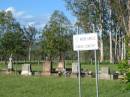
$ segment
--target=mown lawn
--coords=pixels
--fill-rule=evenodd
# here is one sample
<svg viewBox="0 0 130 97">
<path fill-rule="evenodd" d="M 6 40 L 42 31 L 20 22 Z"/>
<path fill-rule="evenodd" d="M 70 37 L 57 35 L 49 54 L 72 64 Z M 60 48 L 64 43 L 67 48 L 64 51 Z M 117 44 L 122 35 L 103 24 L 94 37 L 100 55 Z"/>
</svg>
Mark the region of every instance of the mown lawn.
<svg viewBox="0 0 130 97">
<path fill-rule="evenodd" d="M 72 78 L 56 77 L 52 76 L 50 77 L 36 76 L 32 76 L 28 77 L 17 75 L 0 75 L 0 97 L 78 97 L 78 79 L 76 78 Z M 113 80 L 115 81 L 109 80 L 100 80 L 99 87 L 99 97 L 129 97 L 130 93 L 130 91 L 123 90 L 125 85 L 118 80 Z M 82 78 L 81 80 L 82 92 L 83 97 L 96 97 L 95 86 L 95 79 Z"/>
</svg>

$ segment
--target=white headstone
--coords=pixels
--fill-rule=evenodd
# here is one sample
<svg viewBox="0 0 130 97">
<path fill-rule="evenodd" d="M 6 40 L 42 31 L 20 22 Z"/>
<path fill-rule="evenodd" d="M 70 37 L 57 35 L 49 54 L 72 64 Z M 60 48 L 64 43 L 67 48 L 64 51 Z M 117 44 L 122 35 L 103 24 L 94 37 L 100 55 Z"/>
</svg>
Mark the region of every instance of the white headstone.
<svg viewBox="0 0 130 97">
<path fill-rule="evenodd" d="M 72 62 L 72 73 L 78 73 L 78 63 L 74 62 L 73 64 Z"/>
<path fill-rule="evenodd" d="M 100 72 L 99 77 L 100 79 L 104 79 L 108 80 L 111 79 L 110 73 L 110 69 L 107 67 L 102 67 Z"/>
<path fill-rule="evenodd" d="M 110 70 L 109 67 L 102 67 L 101 70 L 101 72 L 106 74 L 110 74 Z"/>
<path fill-rule="evenodd" d="M 31 65 L 29 64 L 23 64 L 22 67 L 21 75 L 32 75 L 31 70 Z"/>
</svg>

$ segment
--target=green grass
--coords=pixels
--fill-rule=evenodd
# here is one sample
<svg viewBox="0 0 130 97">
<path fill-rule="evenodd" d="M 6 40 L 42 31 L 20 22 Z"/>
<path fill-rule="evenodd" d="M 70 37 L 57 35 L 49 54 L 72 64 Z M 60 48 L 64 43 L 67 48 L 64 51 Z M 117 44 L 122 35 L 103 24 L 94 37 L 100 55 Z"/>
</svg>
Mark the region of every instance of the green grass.
<svg viewBox="0 0 130 97">
<path fill-rule="evenodd" d="M 74 78 L 52 77 L 54 76 L 49 77 L 37 76 L 30 76 L 30 77 L 11 75 L 0 75 L 0 97 L 78 97 L 78 79 Z M 130 91 L 123 91 L 124 84 L 117 80 L 111 81 L 113 80 L 100 80 L 99 87 L 99 97 L 129 97 L 130 93 Z M 81 97 L 96 97 L 95 86 L 95 79 L 91 79 L 83 78 L 81 80 L 82 94 L 83 96 Z"/>
</svg>

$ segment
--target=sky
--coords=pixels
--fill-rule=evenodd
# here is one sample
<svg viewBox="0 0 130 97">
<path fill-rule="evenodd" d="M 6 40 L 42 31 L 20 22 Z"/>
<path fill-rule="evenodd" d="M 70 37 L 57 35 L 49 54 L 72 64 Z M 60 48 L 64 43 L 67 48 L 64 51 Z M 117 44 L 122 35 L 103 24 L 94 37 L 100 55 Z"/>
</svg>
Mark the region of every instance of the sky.
<svg viewBox="0 0 130 97">
<path fill-rule="evenodd" d="M 0 0 L 0 10 L 4 10 L 6 11 L 11 10 L 13 14 L 17 21 L 18 21 L 22 24 L 20 25 L 25 25 L 25 26 L 29 25 L 33 25 L 37 27 L 38 28 L 43 28 L 46 23 L 48 22 L 51 15 L 54 11 L 55 10 L 59 10 L 63 12 L 64 12 L 64 13 L 72 23 L 73 24 L 76 20 L 77 19 L 73 16 L 71 11 L 67 10 L 66 6 L 65 8 L 65 4 L 64 0 Z"/>
</svg>

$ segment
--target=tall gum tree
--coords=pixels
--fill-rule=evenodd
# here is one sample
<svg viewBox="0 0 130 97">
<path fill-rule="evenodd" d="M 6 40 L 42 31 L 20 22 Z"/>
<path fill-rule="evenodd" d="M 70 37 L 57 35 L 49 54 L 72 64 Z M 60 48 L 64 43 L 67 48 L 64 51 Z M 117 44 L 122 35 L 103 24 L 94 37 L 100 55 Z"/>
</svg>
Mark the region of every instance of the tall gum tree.
<svg viewBox="0 0 130 97">
<path fill-rule="evenodd" d="M 72 49 L 72 39 L 71 41 L 72 37 L 71 24 L 70 22 L 64 14 L 64 13 L 57 10 L 55 10 L 51 16 L 49 21 L 45 26 L 43 29 L 43 40 L 42 45 L 43 51 L 46 55 L 47 57 L 48 55 L 49 59 L 56 58 L 56 56 L 59 56 L 60 57 L 60 61 L 61 59 L 64 60 L 64 56 L 66 52 L 67 51 L 71 49 Z"/>
<path fill-rule="evenodd" d="M 91 34 L 92 30 L 92 26 L 94 23 L 95 32 L 96 30 L 99 34 L 100 52 L 100 62 L 103 62 L 104 60 L 103 41 L 103 36 L 102 38 L 103 30 L 103 25 L 102 27 L 103 21 L 103 13 L 102 15 L 103 7 L 103 0 L 64 0 L 67 8 L 72 11 L 72 12 L 77 18 L 82 26 L 82 27 L 85 31 L 86 32 L 90 32 Z"/>
</svg>

